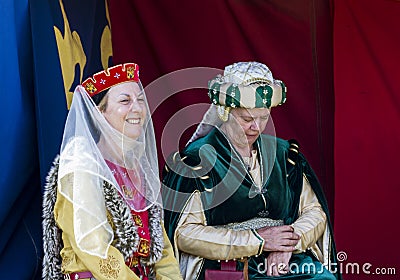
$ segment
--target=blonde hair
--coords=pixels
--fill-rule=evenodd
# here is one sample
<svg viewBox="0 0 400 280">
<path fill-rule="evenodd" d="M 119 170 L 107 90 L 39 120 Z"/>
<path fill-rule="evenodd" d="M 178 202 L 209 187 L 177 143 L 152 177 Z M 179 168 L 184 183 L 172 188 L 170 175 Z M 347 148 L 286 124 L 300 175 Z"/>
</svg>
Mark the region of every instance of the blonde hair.
<svg viewBox="0 0 400 280">
<path fill-rule="evenodd" d="M 108 102 L 108 91 L 101 100 L 99 104 L 98 103 L 98 107 L 100 111 L 101 112 L 105 112 L 107 108 Z"/>
</svg>

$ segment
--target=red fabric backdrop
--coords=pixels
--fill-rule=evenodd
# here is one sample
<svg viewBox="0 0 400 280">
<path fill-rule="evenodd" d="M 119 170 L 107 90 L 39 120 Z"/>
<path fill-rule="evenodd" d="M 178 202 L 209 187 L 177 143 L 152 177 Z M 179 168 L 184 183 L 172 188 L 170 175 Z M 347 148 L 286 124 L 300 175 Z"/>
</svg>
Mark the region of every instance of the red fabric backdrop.
<svg viewBox="0 0 400 280">
<path fill-rule="evenodd" d="M 400 2 L 389 0 L 360 0 L 356 1 L 336 0 L 334 23 L 334 71 L 336 112 L 335 113 L 335 217 L 336 235 L 339 248 L 347 253 L 347 262 L 357 262 L 361 265 L 365 263 L 372 263 L 370 270 L 374 274 L 371 279 L 399 279 L 392 275 L 388 276 L 379 275 L 375 268 L 386 268 L 397 267 L 397 275 L 400 275 L 400 266 L 397 218 L 400 210 L 398 201 L 400 190 L 398 161 L 400 157 L 400 90 L 397 84 L 399 79 L 400 47 L 400 27 L 399 22 Z M 345 279 L 366 279 L 356 275 L 350 275 Z M 368 276 L 360 271 L 360 275 Z"/>
<path fill-rule="evenodd" d="M 335 232 L 338 250 L 348 255 L 341 263 L 346 279 L 394 279 L 392 275 L 387 277 L 375 274 L 375 269 L 396 267 L 399 275 L 400 266 L 397 254 L 399 247 L 396 237 L 395 215 L 399 209 L 397 201 L 400 186 L 396 174 L 400 139 L 399 118 L 400 98 L 399 89 L 395 86 L 400 45 L 398 20 L 394 17 L 400 13 L 400 2 L 393 0 L 298 0 L 158 1 L 111 0 L 109 4 L 111 21 L 114 57 L 114 63 L 133 61 L 141 65 L 141 81 L 149 88 L 157 78 L 177 70 L 193 67 L 211 67 L 221 69 L 232 62 L 256 60 L 268 65 L 276 78 L 282 79 L 288 85 L 288 99 L 285 105 L 273 110 L 272 114 L 278 136 L 284 138 L 295 138 L 300 142 L 302 151 L 308 158 L 319 177 L 327 195 L 331 210 L 331 216 L 335 216 Z M 190 126 L 184 134 L 180 131 L 170 135 L 163 129 L 178 112 L 193 104 L 208 103 L 206 89 L 194 89 L 176 93 L 167 87 L 154 93 L 147 92 L 152 107 L 161 167 L 164 162 L 164 156 L 176 150 L 179 137 L 182 146 L 195 126 Z M 202 111 L 198 109 L 178 116 L 191 122 L 200 122 Z M 208 79 L 206 73 L 193 82 L 206 87 Z M 359 264 L 359 273 L 352 273 L 350 266 L 346 274 L 346 265 Z M 371 263 L 370 276 L 361 270 L 363 263 Z"/>
<path fill-rule="evenodd" d="M 141 79 L 145 86 L 162 75 L 181 69 L 192 67 L 210 67 L 222 69 L 227 65 L 239 61 L 259 61 L 268 65 L 276 78 L 283 80 L 288 88 L 288 99 L 285 105 L 273 110 L 273 118 L 278 136 L 284 138 L 296 138 L 300 143 L 302 152 L 308 157 L 323 184 L 332 208 L 334 195 L 333 180 L 333 88 L 332 67 L 331 12 L 329 1 L 296 0 L 286 1 L 277 0 L 271 1 L 248 0 L 222 1 L 207 0 L 203 1 L 139 1 L 122 0 L 109 2 L 112 31 L 114 63 L 134 61 L 141 66 Z M 153 114 L 156 134 L 160 140 L 163 135 L 163 128 L 174 113 L 191 104 L 208 102 L 207 91 L 204 89 L 187 91 L 173 96 L 167 91 L 159 93 L 171 97 L 157 108 Z M 199 123 L 204 111 L 192 112 L 188 117 Z M 170 137 L 163 137 L 162 142 L 179 143 L 177 134 Z M 158 150 L 166 156 L 174 150 L 171 145 L 158 143 L 158 148 L 168 146 L 167 152 Z M 194 126 L 188 129 L 181 142 L 185 143 Z M 212 76 L 199 81 L 205 87 Z M 164 156 L 160 156 L 160 165 L 164 164 Z M 156 98 L 151 96 L 151 92 L 147 92 L 149 99 Z"/>
</svg>

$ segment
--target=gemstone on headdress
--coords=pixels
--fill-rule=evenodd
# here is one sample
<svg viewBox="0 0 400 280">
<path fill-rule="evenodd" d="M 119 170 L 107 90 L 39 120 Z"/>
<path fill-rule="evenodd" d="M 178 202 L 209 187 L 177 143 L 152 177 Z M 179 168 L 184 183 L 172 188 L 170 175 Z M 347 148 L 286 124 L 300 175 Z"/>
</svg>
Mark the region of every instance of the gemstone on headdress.
<svg viewBox="0 0 400 280">
<path fill-rule="evenodd" d="M 96 87 L 92 84 L 94 83 L 89 82 L 88 84 L 87 82 L 85 89 L 86 87 L 86 89 L 89 93 L 93 93 L 97 91 Z"/>
</svg>

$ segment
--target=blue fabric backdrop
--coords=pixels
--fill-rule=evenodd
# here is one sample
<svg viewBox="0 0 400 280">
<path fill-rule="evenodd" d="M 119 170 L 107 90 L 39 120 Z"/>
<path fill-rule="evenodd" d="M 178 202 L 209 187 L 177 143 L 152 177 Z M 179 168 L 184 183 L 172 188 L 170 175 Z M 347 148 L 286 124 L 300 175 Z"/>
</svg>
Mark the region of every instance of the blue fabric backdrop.
<svg viewBox="0 0 400 280">
<path fill-rule="evenodd" d="M 108 66 L 111 62 L 112 53 L 110 31 L 107 15 L 106 1 L 88 0 L 83 1 L 75 0 L 54 1 L 50 0 L 0 0 L 0 53 L 1 57 L 0 72 L 0 116 L 1 120 L 0 131 L 2 137 L 0 169 L 3 173 L 0 179 L 0 263 L 1 279 L 40 279 L 42 260 L 42 237 L 41 216 L 42 192 L 45 178 L 53 160 L 59 150 L 66 116 L 68 111 L 67 99 L 71 100 L 73 89 L 86 77 Z"/>
<path fill-rule="evenodd" d="M 2 0 L 0 6 L 0 37 L 1 41 L 0 48 L 1 62 L 0 70 L 1 88 L 0 117 L 2 121 L 0 127 L 0 133 L 2 137 L 0 169 L 2 173 L 0 180 L 0 269 L 2 279 L 33 279 L 39 272 L 39 265 L 41 250 L 40 206 L 41 202 L 39 170 L 34 106 L 33 83 L 33 67 L 29 13 L 28 0 Z"/>
</svg>

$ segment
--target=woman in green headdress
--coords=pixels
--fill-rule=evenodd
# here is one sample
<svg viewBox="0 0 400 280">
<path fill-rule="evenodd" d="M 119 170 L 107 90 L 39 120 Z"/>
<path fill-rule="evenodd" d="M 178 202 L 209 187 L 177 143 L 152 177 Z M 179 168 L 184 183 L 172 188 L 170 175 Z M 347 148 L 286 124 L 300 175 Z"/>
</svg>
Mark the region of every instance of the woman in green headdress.
<svg viewBox="0 0 400 280">
<path fill-rule="evenodd" d="M 239 62 L 226 67 L 224 73 L 209 82 L 209 94 L 212 104 L 185 149 L 168 159 L 163 174 L 163 182 L 166 187 L 163 191 L 166 229 L 173 245 L 185 279 L 236 279 L 237 271 L 225 278 L 226 271 L 220 273 L 227 263 L 242 272 L 240 277 L 255 279 L 341 279 L 340 273 L 330 273 L 336 261 L 335 248 L 326 200 L 317 178 L 304 156 L 300 153 L 297 141 L 288 141 L 263 133 L 270 118 L 270 109 L 285 102 L 286 88 L 283 82 L 275 79 L 267 66 L 257 62 Z"/>
</svg>

